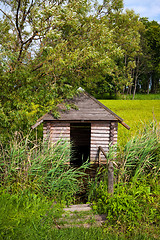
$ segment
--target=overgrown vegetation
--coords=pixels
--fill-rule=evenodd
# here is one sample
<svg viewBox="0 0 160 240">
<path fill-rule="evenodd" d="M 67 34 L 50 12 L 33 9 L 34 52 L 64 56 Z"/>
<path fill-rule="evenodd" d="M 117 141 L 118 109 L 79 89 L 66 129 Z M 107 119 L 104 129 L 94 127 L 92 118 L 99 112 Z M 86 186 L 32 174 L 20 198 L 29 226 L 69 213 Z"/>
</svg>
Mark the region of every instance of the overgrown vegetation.
<svg viewBox="0 0 160 240">
<path fill-rule="evenodd" d="M 115 176 L 114 195 L 112 196 L 107 193 L 107 166 L 100 169 L 94 181 L 90 180 L 87 193 L 88 199 L 93 205 L 93 210 L 98 213 L 106 213 L 106 222 L 103 228 L 92 227 L 88 229 L 74 227 L 66 229 L 59 227 L 60 219 L 62 215 L 64 205 L 75 201 L 75 194 L 83 189 L 83 184 L 81 180 L 85 175 L 82 170 L 89 166 L 87 164 L 80 169 L 73 169 L 65 164 L 69 161 L 70 153 L 70 149 L 67 142 L 61 141 L 54 145 L 46 143 L 37 144 L 27 138 L 22 138 L 18 135 L 11 141 L 9 146 L 1 147 L 0 164 L 1 164 L 0 209 L 0 239 L 75 239 L 74 233 L 79 235 L 76 239 L 149 239 L 159 239 L 160 231 L 160 140 L 159 129 L 155 122 L 147 126 L 133 138 L 122 148 L 118 146 L 116 154 L 114 146 L 108 154 L 108 160 L 113 160 L 115 168 Z"/>
<path fill-rule="evenodd" d="M 5 189 L 0 192 L 1 195 L 0 200 L 0 239 L 21 239 L 46 239 L 47 234 L 47 239 L 51 239 L 52 228 L 56 226 L 56 219 L 60 217 L 63 211 L 63 204 L 55 204 L 53 200 L 48 200 L 47 197 L 43 196 L 40 194 L 35 194 L 28 190 L 19 191 L 16 193 L 9 194 Z"/>
<path fill-rule="evenodd" d="M 159 130 L 153 122 L 151 125 L 146 127 L 143 132 L 132 139 L 126 144 L 122 152 L 118 147 L 115 162 L 115 178 L 114 195 L 112 196 L 107 193 L 107 179 L 106 168 L 102 170 L 103 176 L 99 175 L 100 177 L 96 182 L 91 184 L 90 200 L 94 201 L 93 209 L 99 213 L 106 213 L 107 218 L 106 227 L 113 230 L 117 229 L 118 232 L 122 232 L 130 236 L 137 231 L 141 232 L 145 231 L 149 236 L 154 236 L 157 240 L 160 234 L 159 228 L 160 224 L 160 172 L 160 134 Z"/>
<path fill-rule="evenodd" d="M 26 190 L 32 192 L 36 194 L 42 193 L 43 195 L 58 201 L 62 200 L 69 201 L 73 201 L 74 195 L 82 189 L 83 189 L 83 183 L 80 179 L 85 175 L 83 170 L 87 168 L 87 164 L 82 166 L 77 169 L 72 168 L 69 166 L 70 160 L 70 147 L 69 143 L 61 140 L 54 144 L 51 144 L 46 142 L 37 144 L 27 138 L 21 138 L 21 136 L 16 136 L 10 143 L 10 145 L 1 145 L 0 165 L 1 169 L 1 186 L 11 193 L 22 192 Z"/>
</svg>

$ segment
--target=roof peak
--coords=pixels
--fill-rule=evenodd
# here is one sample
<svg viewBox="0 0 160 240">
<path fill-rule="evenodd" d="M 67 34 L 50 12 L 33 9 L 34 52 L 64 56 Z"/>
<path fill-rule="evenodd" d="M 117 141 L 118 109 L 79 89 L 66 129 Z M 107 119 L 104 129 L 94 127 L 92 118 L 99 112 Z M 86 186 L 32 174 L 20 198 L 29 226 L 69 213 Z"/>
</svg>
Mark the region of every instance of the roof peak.
<svg viewBox="0 0 160 240">
<path fill-rule="evenodd" d="M 76 90 L 79 92 L 85 92 L 85 90 L 81 87 L 80 87 Z"/>
</svg>

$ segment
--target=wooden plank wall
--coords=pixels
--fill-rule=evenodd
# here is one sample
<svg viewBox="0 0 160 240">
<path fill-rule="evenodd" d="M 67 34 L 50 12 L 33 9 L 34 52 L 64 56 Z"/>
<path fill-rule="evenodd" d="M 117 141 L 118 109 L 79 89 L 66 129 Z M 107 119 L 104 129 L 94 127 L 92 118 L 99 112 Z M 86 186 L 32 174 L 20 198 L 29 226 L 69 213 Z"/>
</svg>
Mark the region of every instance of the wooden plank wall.
<svg viewBox="0 0 160 240">
<path fill-rule="evenodd" d="M 98 163 L 99 154 L 98 149 L 100 145 L 104 150 L 106 153 L 109 149 L 109 145 L 112 144 L 116 144 L 117 142 L 117 138 L 118 122 L 108 121 L 104 122 L 91 123 L 91 144 L 90 155 L 90 159 L 91 163 Z M 101 152 L 100 154 L 100 160 L 99 164 L 104 164 L 106 163 L 106 159 L 104 155 Z"/>
<path fill-rule="evenodd" d="M 110 125 L 110 139 L 111 145 L 117 144 L 118 130 L 118 122 L 111 122 Z"/>
<path fill-rule="evenodd" d="M 93 163 L 98 163 L 98 161 L 98 149 L 100 145 L 104 150 L 106 152 L 108 151 L 110 143 L 111 144 L 116 144 L 117 142 L 117 138 L 118 122 L 114 121 L 104 121 L 102 122 L 98 121 L 96 122 L 92 122 L 91 124 L 91 128 L 90 149 L 90 162 Z M 61 138 L 70 141 L 70 123 L 60 122 L 62 123 L 52 122 L 44 122 L 43 130 L 43 134 L 44 140 L 50 140 L 50 142 L 54 143 L 61 139 Z M 101 162 L 100 161 L 99 163 L 105 164 L 106 160 L 105 156 L 101 153 L 100 152 L 100 156 Z"/>
<path fill-rule="evenodd" d="M 90 159 L 91 163 L 95 163 L 96 161 L 98 164 L 98 149 L 100 145 L 104 150 L 106 152 L 108 151 L 110 138 L 110 123 L 109 121 L 107 122 L 99 122 L 91 123 L 91 144 L 90 155 Z M 105 156 L 101 154 L 101 160 L 102 162 L 106 162 Z"/>
<path fill-rule="evenodd" d="M 70 141 L 70 123 L 60 122 L 62 123 L 50 122 L 44 122 L 43 129 L 43 136 L 45 140 L 49 140 L 50 142 L 54 143 L 61 139 L 64 139 Z"/>
</svg>

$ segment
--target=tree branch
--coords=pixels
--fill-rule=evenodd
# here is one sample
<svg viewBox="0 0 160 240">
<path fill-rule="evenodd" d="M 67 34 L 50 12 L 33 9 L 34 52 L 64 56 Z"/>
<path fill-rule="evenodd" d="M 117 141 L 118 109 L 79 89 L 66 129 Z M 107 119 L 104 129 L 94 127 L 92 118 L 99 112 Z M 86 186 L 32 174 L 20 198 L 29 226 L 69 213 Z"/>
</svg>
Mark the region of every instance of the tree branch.
<svg viewBox="0 0 160 240">
<path fill-rule="evenodd" d="M 21 47 L 19 52 L 18 61 L 19 62 L 20 61 L 23 49 L 23 44 L 22 42 Z"/>
<path fill-rule="evenodd" d="M 14 28 L 17 33 L 18 33 L 16 27 L 14 23 L 10 17 L 11 16 L 8 16 L 1 8 L 0 10 L 10 21 Z"/>
<path fill-rule="evenodd" d="M 43 63 L 40 64 L 33 69 L 32 72 L 36 71 L 37 70 L 43 66 Z"/>
<path fill-rule="evenodd" d="M 33 0 L 32 0 L 30 6 L 29 7 L 26 15 L 28 15 L 30 12 L 33 5 Z"/>
<path fill-rule="evenodd" d="M 25 10 L 26 10 L 25 8 L 23 16 L 22 18 L 21 27 L 25 21 L 27 16 L 28 16 L 30 12 L 32 7 L 33 7 L 33 0 L 32 0 L 27 12 L 27 14 Z"/>
<path fill-rule="evenodd" d="M 62 3 L 66 1 L 64 0 L 59 0 L 55 2 L 56 3 L 52 5 L 55 6 L 57 3 L 58 6 L 62 4 Z"/>
<path fill-rule="evenodd" d="M 37 35 L 38 31 L 35 31 L 31 37 L 22 44 L 26 45 L 28 42 L 30 44 L 33 40 L 36 35 Z"/>
<path fill-rule="evenodd" d="M 21 29 L 19 27 L 19 22 L 18 24 L 19 16 L 19 12 L 21 1 L 22 0 L 18 0 L 18 5 L 16 15 L 16 25 L 18 33 L 19 38 L 21 42 L 22 45 L 23 43 L 21 33 Z"/>
</svg>

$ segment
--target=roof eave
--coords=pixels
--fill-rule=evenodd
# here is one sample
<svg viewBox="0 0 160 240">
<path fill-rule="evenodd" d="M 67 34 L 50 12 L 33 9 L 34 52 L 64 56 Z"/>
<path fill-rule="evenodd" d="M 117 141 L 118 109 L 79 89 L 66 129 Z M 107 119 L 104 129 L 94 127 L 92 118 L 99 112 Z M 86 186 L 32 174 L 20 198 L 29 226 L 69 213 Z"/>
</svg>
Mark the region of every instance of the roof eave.
<svg viewBox="0 0 160 240">
<path fill-rule="evenodd" d="M 123 122 L 119 121 L 123 126 L 129 130 L 130 130 L 130 128 L 127 124 L 122 121 Z"/>
<path fill-rule="evenodd" d="M 33 129 L 34 129 L 38 126 L 44 121 L 42 119 L 41 121 L 37 121 L 33 126 L 30 127 Z"/>
</svg>

